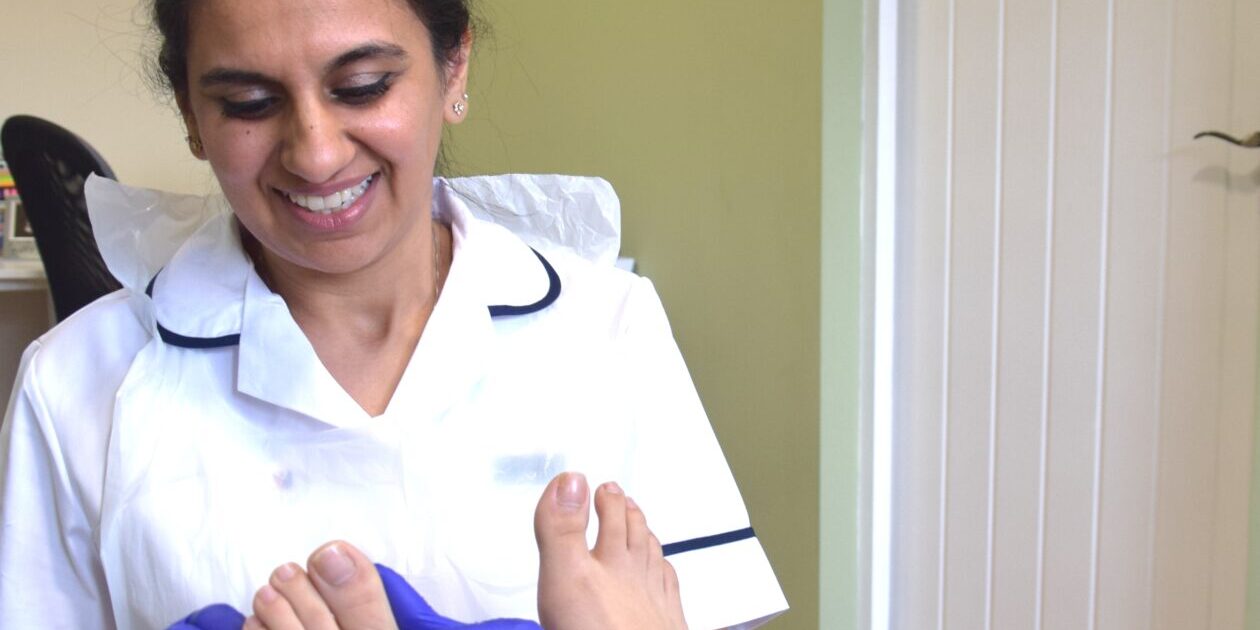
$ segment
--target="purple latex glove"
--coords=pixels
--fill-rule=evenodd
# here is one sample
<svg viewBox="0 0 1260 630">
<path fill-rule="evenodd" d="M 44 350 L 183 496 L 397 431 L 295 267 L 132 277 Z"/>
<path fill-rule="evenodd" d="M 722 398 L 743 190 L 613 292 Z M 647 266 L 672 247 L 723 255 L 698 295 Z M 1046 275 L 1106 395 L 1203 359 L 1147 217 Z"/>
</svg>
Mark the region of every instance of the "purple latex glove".
<svg viewBox="0 0 1260 630">
<path fill-rule="evenodd" d="M 455 621 L 440 615 L 397 573 L 385 566 L 377 564 L 377 568 L 381 578 L 397 624 L 400 630 L 439 630 L 458 629 L 493 630 L 541 630 L 541 626 L 534 621 L 519 619 L 496 619 L 468 624 Z"/>
<path fill-rule="evenodd" d="M 439 615 L 400 575 L 383 565 L 376 564 L 399 630 L 447 630 L 458 629 L 487 630 L 542 630 L 536 622 L 519 619 L 497 619 L 469 624 L 462 623 Z M 167 630 L 240 630 L 246 617 L 226 604 L 214 604 L 196 612 L 170 626 Z"/>
<path fill-rule="evenodd" d="M 197 611 L 170 626 L 167 630 L 241 630 L 246 617 L 227 604 L 213 604 Z"/>
</svg>

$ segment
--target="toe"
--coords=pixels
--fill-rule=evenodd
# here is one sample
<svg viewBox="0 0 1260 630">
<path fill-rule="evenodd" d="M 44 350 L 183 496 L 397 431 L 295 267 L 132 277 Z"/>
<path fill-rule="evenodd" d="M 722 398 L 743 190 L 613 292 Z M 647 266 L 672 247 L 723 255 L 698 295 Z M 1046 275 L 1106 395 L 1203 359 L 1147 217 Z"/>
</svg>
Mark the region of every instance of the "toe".
<svg viewBox="0 0 1260 630">
<path fill-rule="evenodd" d="M 678 577 L 671 563 L 664 560 L 664 584 L 667 614 L 671 621 L 674 628 L 686 629 L 687 625 L 682 607 Z"/>
<path fill-rule="evenodd" d="M 598 520 L 598 534 L 594 555 L 603 559 L 610 559 L 625 556 L 628 548 L 627 539 L 627 519 L 625 494 L 615 482 L 607 482 L 597 489 L 594 502 Z"/>
<path fill-rule="evenodd" d="M 538 611 L 543 627 L 553 630 L 573 626 L 567 613 L 589 601 L 580 587 L 593 562 L 587 546 L 585 534 L 589 519 L 589 489 L 585 478 L 581 473 L 565 472 L 553 479 L 542 494 L 535 513 L 535 533 L 540 553 L 540 566 L 538 590 Z"/>
<path fill-rule="evenodd" d="M 626 530 L 627 546 L 632 556 L 641 560 L 644 565 L 648 565 L 652 557 L 652 546 L 651 542 L 654 538 L 647 524 L 646 518 L 643 512 L 631 497 L 626 496 L 625 500 L 626 506 Z M 659 543 L 656 552 L 659 556 Z"/>
<path fill-rule="evenodd" d="M 663 568 L 663 585 L 667 596 L 675 600 L 680 600 L 680 594 L 679 581 L 676 572 L 671 563 L 666 560 L 662 560 Z"/>
<path fill-rule="evenodd" d="M 272 574 L 269 580 L 269 586 L 280 593 L 295 613 L 304 628 L 332 628 L 336 626 L 333 615 L 307 574 L 295 564 L 288 563 L 277 568 Z M 263 620 L 269 627 L 273 625 L 264 618 Z"/>
<path fill-rule="evenodd" d="M 669 564 L 664 558 L 661 546 L 657 538 L 649 532 L 645 553 L 645 562 L 647 566 L 646 582 L 651 593 L 664 593 L 665 577 Z"/>
<path fill-rule="evenodd" d="M 545 489 L 536 509 L 534 525 L 536 538 L 543 561 L 560 554 L 584 554 L 588 551 L 585 534 L 589 519 L 589 491 L 585 476 L 580 473 L 565 472 L 554 478 Z"/>
<path fill-rule="evenodd" d="M 339 626 L 345 628 L 396 628 L 390 606 L 375 566 L 357 549 L 341 540 L 326 544 L 314 552 L 308 560 L 308 571 L 311 582 L 322 598 Z"/>
<path fill-rule="evenodd" d="M 256 593 L 252 603 L 254 616 L 260 625 L 271 630 L 301 630 L 303 625 L 286 599 L 269 584 L 259 589 Z M 321 626 L 310 626 L 315 629 Z"/>
</svg>

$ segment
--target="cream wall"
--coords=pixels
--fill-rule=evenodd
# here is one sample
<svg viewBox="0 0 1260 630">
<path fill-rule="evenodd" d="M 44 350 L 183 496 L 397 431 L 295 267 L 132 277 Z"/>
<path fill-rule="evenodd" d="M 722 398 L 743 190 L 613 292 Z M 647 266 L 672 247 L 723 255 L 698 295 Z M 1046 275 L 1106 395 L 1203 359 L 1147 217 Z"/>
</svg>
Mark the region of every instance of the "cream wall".
<svg viewBox="0 0 1260 630">
<path fill-rule="evenodd" d="M 450 136 L 455 174 L 513 171 L 582 173 L 606 177 L 620 191 L 624 211 L 624 250 L 657 285 L 701 394 L 748 503 L 751 515 L 793 607 L 773 628 L 856 628 L 857 355 L 836 354 L 828 369 L 829 388 L 820 392 L 820 330 L 837 354 L 856 350 L 860 117 L 861 0 L 750 1 L 746 0 L 641 0 L 635 3 L 564 0 L 530 3 L 482 0 L 479 7 L 493 34 L 480 42 L 473 73 L 469 121 Z M 134 1 L 58 0 L 54 2 L 0 0 L 9 28 L 0 45 L 0 116 L 29 112 L 59 121 L 94 143 L 126 183 L 194 192 L 213 186 L 207 169 L 187 155 L 176 115 L 141 79 L 147 29 Z M 828 118 L 831 123 L 829 209 L 829 288 L 822 287 L 823 4 L 828 5 L 830 32 L 849 39 L 833 49 Z M 828 532 L 826 617 L 819 623 L 820 454 L 829 471 L 824 528 Z M 831 419 L 826 450 L 820 448 L 820 393 Z M 834 320 L 820 322 L 825 293 Z"/>
<path fill-rule="evenodd" d="M 144 72 L 147 29 L 143 11 L 135 0 L 0 0 L 0 11 L 5 21 L 5 36 L 0 39 L 0 118 L 20 113 L 35 114 L 55 121 L 83 136 L 100 151 L 123 181 L 134 184 L 190 192 L 207 191 L 213 184 L 208 170 L 188 154 L 175 110 L 145 83 Z"/>
</svg>

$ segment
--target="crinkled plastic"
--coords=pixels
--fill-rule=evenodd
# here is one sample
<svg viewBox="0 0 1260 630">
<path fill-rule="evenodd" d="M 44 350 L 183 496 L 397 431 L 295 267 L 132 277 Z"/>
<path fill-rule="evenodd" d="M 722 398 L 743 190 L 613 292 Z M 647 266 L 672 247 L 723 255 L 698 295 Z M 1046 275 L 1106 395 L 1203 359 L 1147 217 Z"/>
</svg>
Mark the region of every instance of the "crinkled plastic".
<svg viewBox="0 0 1260 630">
<path fill-rule="evenodd" d="M 615 263 L 620 247 L 621 217 L 620 202 L 610 184 L 601 178 L 556 175 L 518 175 L 509 175 L 456 178 L 445 180 L 452 190 L 466 198 L 473 213 L 477 217 L 504 226 L 534 248 L 544 252 L 560 249 L 567 249 L 586 259 L 610 265 Z"/>
<path fill-rule="evenodd" d="M 513 174 L 436 180 L 464 198 L 475 216 L 504 226 L 543 254 L 563 249 L 598 263 L 614 265 L 620 246 L 620 203 L 610 184 L 604 179 L 574 176 Z M 193 196 L 133 187 L 92 174 L 85 186 L 90 218 L 99 248 L 110 272 L 126 287 L 139 291 L 169 261 L 181 244 L 210 219 L 231 209 L 222 195 Z"/>
<path fill-rule="evenodd" d="M 122 285 L 137 291 L 142 290 L 152 276 L 168 262 L 183 243 L 199 228 L 216 215 L 230 211 L 222 196 L 192 196 L 132 187 L 92 174 L 84 184 L 89 216 L 99 249 L 109 270 Z"/>
</svg>

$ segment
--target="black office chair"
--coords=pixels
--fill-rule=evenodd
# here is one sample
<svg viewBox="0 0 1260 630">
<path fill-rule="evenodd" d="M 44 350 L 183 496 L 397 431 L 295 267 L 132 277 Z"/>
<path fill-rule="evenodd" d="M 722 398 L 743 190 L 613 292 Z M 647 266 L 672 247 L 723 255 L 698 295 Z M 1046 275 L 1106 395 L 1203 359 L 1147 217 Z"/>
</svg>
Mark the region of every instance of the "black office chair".
<svg viewBox="0 0 1260 630">
<path fill-rule="evenodd" d="M 61 321 L 82 307 L 121 286 L 108 270 L 97 247 L 88 216 L 83 184 L 91 172 L 115 180 L 113 172 L 104 160 L 88 143 L 71 132 L 51 122 L 30 116 L 18 115 L 6 120 L 0 132 L 0 144 L 23 203 L 45 269 L 57 320 Z"/>
</svg>

